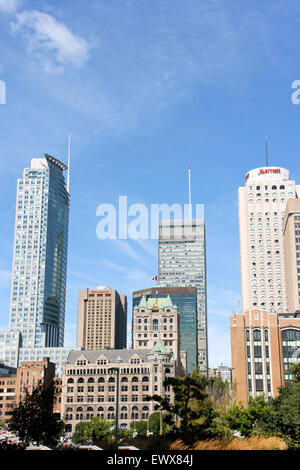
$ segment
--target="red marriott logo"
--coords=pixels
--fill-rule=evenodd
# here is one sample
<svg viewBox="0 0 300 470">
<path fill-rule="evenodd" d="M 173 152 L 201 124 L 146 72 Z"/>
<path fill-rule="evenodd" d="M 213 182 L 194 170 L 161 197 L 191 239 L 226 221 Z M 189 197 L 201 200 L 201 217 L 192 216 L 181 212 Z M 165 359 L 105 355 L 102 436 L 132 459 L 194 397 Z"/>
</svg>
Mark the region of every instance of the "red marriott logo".
<svg viewBox="0 0 300 470">
<path fill-rule="evenodd" d="M 89 292 L 92 294 L 108 294 L 111 292 L 107 290 L 93 290 Z"/>
<path fill-rule="evenodd" d="M 270 173 L 275 174 L 280 174 L 281 172 L 281 170 L 279 168 L 275 169 L 268 168 L 264 169 L 260 169 L 259 171 L 259 175 L 264 174 L 262 175 Z"/>
</svg>

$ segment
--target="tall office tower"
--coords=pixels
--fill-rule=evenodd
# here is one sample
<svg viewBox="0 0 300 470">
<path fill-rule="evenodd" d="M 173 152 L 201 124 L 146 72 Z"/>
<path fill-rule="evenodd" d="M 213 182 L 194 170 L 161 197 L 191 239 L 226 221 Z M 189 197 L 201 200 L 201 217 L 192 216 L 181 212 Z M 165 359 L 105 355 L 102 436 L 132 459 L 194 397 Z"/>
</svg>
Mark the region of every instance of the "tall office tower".
<svg viewBox="0 0 300 470">
<path fill-rule="evenodd" d="M 64 336 L 67 261 L 69 206 L 69 196 L 66 186 L 63 171 L 68 168 L 57 159 L 45 154 L 45 158 L 32 158 L 30 168 L 24 168 L 23 178 L 18 179 L 17 192 L 12 277 L 9 331 L 21 331 L 21 348 L 59 347 L 63 346 Z"/>
<path fill-rule="evenodd" d="M 208 371 L 207 323 L 207 303 L 206 280 L 206 254 L 205 231 L 204 219 L 190 220 L 161 220 L 159 226 L 159 286 L 164 287 L 195 287 L 197 291 L 197 332 L 198 364 L 200 371 L 207 375 Z M 193 336 L 193 331 L 190 331 L 191 337 Z"/>
<path fill-rule="evenodd" d="M 197 367 L 198 360 L 197 355 L 198 354 L 197 347 L 197 292 L 195 287 L 159 287 L 157 286 L 133 292 L 132 299 L 133 310 L 138 306 L 142 298 L 151 299 L 164 299 L 169 296 L 173 304 L 176 305 L 178 310 L 180 323 L 180 350 L 186 354 L 181 353 L 181 362 L 188 375 Z"/>
<path fill-rule="evenodd" d="M 119 295 L 117 291 L 105 286 L 100 286 L 93 290 L 86 288 L 79 291 L 78 302 L 77 330 L 77 346 L 87 350 L 108 349 L 119 349 L 126 348 L 127 324 L 127 297 L 124 295 Z"/>
<path fill-rule="evenodd" d="M 269 399 L 277 396 L 279 388 L 290 383 L 292 378 L 290 365 L 299 361 L 300 329 L 300 313 L 284 313 L 276 314 L 254 309 L 242 313 L 232 314 L 230 318 L 231 332 L 232 378 L 236 386 L 237 399 L 247 406 L 249 395 L 254 397 L 262 393 Z"/>
<path fill-rule="evenodd" d="M 246 185 L 239 188 L 239 216 L 241 275 L 242 311 L 254 309 L 266 310 L 272 313 L 287 312 L 287 303 L 285 281 L 285 267 L 282 226 L 287 200 L 297 198 L 300 193 L 300 189 L 290 177 L 290 173 L 287 169 L 275 167 L 262 167 L 250 171 L 246 176 Z"/>
<path fill-rule="evenodd" d="M 287 304 L 288 312 L 300 312 L 300 199 L 289 199 L 287 203 L 283 224 L 284 251 L 285 259 L 286 282 Z"/>
</svg>

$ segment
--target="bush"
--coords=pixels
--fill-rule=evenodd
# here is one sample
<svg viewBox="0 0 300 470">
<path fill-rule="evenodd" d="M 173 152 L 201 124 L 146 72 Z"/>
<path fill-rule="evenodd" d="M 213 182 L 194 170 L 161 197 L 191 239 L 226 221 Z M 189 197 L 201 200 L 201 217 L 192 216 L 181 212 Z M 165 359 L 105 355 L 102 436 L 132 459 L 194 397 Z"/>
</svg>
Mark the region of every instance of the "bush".
<svg viewBox="0 0 300 470">
<path fill-rule="evenodd" d="M 252 437 L 241 439 L 211 439 L 203 441 L 199 441 L 191 446 L 187 446 L 185 443 L 180 440 L 173 442 L 170 447 L 170 450 L 239 450 L 287 450 L 288 446 L 282 438 L 274 437 Z"/>
</svg>

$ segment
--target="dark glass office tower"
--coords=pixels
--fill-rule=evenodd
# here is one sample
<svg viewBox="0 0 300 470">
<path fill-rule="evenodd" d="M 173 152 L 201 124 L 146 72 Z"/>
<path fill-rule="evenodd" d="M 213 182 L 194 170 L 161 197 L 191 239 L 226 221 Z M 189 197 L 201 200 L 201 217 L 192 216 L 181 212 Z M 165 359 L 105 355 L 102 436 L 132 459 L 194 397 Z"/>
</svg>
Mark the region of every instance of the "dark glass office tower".
<svg viewBox="0 0 300 470">
<path fill-rule="evenodd" d="M 152 298 L 165 298 L 170 296 L 173 304 L 177 306 L 180 317 L 180 350 L 186 352 L 186 371 L 189 375 L 197 366 L 197 295 L 196 288 L 192 287 L 153 287 L 133 292 L 132 304 L 133 309 L 138 306 L 143 296 L 147 299 Z"/>
<path fill-rule="evenodd" d="M 64 335 L 67 263 L 69 204 L 69 195 L 67 190 L 63 173 L 67 168 L 64 164 L 55 158 L 45 154 L 45 158 L 32 158 L 30 168 L 24 168 L 23 178 L 18 179 L 16 209 L 14 245 L 9 330 L 21 331 L 21 344 L 23 348 L 48 347 L 63 347 Z"/>
<path fill-rule="evenodd" d="M 208 375 L 208 357 L 207 334 L 207 299 L 206 276 L 206 251 L 205 228 L 204 219 L 191 220 L 187 219 L 181 220 L 161 220 L 159 226 L 159 286 L 164 287 L 185 287 L 183 286 L 195 287 L 197 291 L 197 329 L 198 365 L 202 373 Z"/>
</svg>

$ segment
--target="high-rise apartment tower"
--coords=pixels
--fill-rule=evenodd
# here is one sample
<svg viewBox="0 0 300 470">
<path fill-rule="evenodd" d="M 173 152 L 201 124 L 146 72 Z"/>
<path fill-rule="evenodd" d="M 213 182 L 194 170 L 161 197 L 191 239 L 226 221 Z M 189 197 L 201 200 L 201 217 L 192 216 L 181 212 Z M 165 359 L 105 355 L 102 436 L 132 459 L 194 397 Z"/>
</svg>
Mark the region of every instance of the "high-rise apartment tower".
<svg viewBox="0 0 300 470">
<path fill-rule="evenodd" d="M 17 191 L 12 276 L 9 331 L 20 331 L 22 348 L 57 347 L 63 346 L 64 336 L 67 262 L 69 206 L 69 195 L 67 190 L 63 173 L 67 168 L 61 161 L 45 153 L 45 158 L 32 158 L 30 168 L 24 168 L 23 177 L 17 181 Z"/>
<path fill-rule="evenodd" d="M 245 186 L 239 188 L 239 219 L 240 241 L 241 281 L 242 305 L 242 311 L 256 309 L 265 310 L 271 313 L 279 313 L 287 312 L 287 303 L 286 280 L 283 235 L 283 220 L 288 199 L 294 199 L 300 196 L 300 186 L 296 185 L 295 181 L 290 179 L 290 173 L 287 169 L 278 167 L 262 167 L 249 171 L 246 176 Z"/>
<path fill-rule="evenodd" d="M 288 312 L 300 312 L 300 199 L 289 199 L 287 203 L 283 224 L 284 252 L 285 260 L 287 304 Z"/>
</svg>

